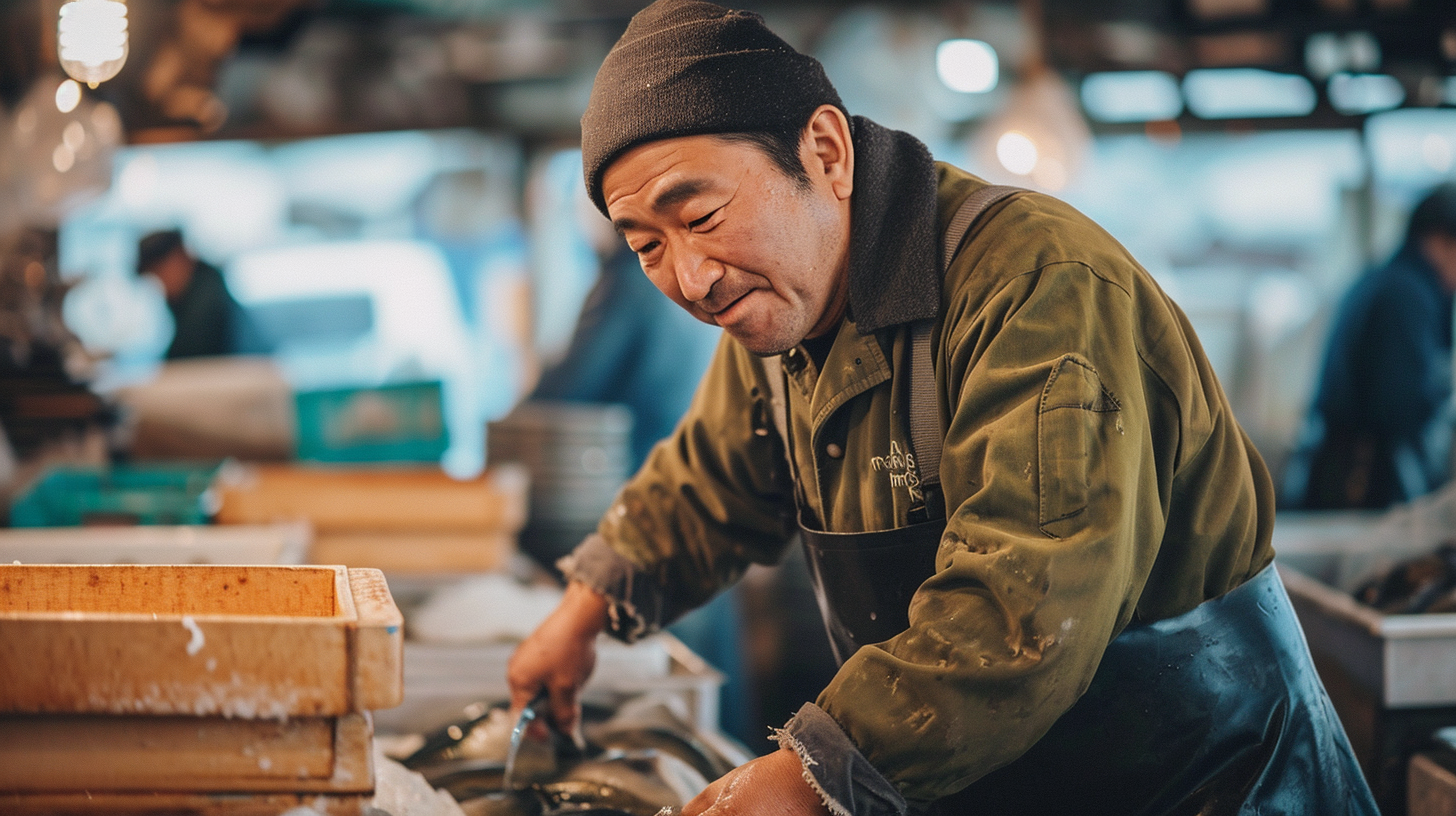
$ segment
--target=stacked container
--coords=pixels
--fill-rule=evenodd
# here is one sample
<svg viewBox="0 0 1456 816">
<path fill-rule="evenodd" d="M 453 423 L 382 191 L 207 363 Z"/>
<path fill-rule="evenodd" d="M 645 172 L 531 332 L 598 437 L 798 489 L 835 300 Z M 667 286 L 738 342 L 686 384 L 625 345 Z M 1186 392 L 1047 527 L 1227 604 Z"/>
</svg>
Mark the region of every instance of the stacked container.
<svg viewBox="0 0 1456 816">
<path fill-rule="evenodd" d="M 379 571 L 346 567 L 0 565 L 0 813 L 120 813 L 279 814 L 297 806 L 334 814 L 362 814 L 374 788 L 371 710 L 396 706 L 402 698 L 402 618 Z"/>
</svg>

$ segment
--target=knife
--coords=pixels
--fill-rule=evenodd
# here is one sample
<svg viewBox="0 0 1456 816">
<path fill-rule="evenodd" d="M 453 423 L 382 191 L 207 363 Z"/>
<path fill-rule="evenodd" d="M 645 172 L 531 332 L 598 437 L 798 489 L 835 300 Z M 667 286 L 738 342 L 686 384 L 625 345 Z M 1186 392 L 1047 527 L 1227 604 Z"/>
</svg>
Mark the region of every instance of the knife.
<svg viewBox="0 0 1456 816">
<path fill-rule="evenodd" d="M 548 698 L 547 692 L 543 689 L 524 707 L 512 729 L 508 751 L 506 758 L 502 783 L 503 788 L 507 790 L 514 790 L 513 779 L 514 773 L 520 749 L 530 725 L 538 717 L 537 707 L 545 703 Z"/>
</svg>

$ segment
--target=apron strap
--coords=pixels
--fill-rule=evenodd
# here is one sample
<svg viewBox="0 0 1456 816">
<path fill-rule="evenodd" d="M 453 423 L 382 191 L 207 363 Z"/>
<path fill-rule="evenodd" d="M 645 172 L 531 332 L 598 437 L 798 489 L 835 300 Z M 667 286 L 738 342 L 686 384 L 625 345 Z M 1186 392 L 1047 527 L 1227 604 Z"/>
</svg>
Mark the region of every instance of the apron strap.
<svg viewBox="0 0 1456 816">
<path fill-rule="evenodd" d="M 940 488 L 940 462 L 944 438 L 944 431 L 937 397 L 931 334 L 937 319 L 917 321 L 911 328 L 911 369 L 909 379 L 910 439 L 924 503 L 911 510 L 931 518 L 944 516 L 944 503 Z M 942 274 L 949 268 L 974 224 L 989 207 L 1024 190 L 1010 186 L 990 185 L 975 191 L 965 199 L 952 218 L 944 238 Z"/>
</svg>

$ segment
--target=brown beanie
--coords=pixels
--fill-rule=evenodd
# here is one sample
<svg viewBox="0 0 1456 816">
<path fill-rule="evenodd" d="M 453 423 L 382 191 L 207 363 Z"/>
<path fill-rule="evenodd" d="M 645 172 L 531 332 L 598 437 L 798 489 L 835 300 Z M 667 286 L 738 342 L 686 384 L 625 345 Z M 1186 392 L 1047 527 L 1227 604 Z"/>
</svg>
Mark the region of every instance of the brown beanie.
<svg viewBox="0 0 1456 816">
<path fill-rule="evenodd" d="M 605 215 L 607 211 L 601 187 L 602 176 L 612 161 L 638 143 L 696 134 L 797 130 L 807 125 L 811 113 L 823 103 L 844 107 L 818 61 L 795 50 L 767 28 L 760 14 L 729 9 L 699 0 L 659 0 L 636 14 L 599 69 L 581 125 L 585 183 L 591 199 Z"/>
</svg>

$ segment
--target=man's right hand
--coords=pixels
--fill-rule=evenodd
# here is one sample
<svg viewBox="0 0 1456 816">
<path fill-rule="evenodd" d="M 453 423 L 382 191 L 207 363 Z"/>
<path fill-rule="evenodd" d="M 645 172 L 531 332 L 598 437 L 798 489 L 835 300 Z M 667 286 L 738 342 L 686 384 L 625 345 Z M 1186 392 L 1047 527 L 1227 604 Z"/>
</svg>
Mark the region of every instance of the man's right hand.
<svg viewBox="0 0 1456 816">
<path fill-rule="evenodd" d="M 561 603 L 517 648 L 508 663 L 507 678 L 511 693 L 511 715 L 514 720 L 543 688 L 549 694 L 549 712 L 555 726 L 562 734 L 575 735 L 579 726 L 581 690 L 592 673 L 596 659 L 595 640 L 607 624 L 608 600 L 585 584 L 573 580 L 567 587 Z"/>
</svg>

